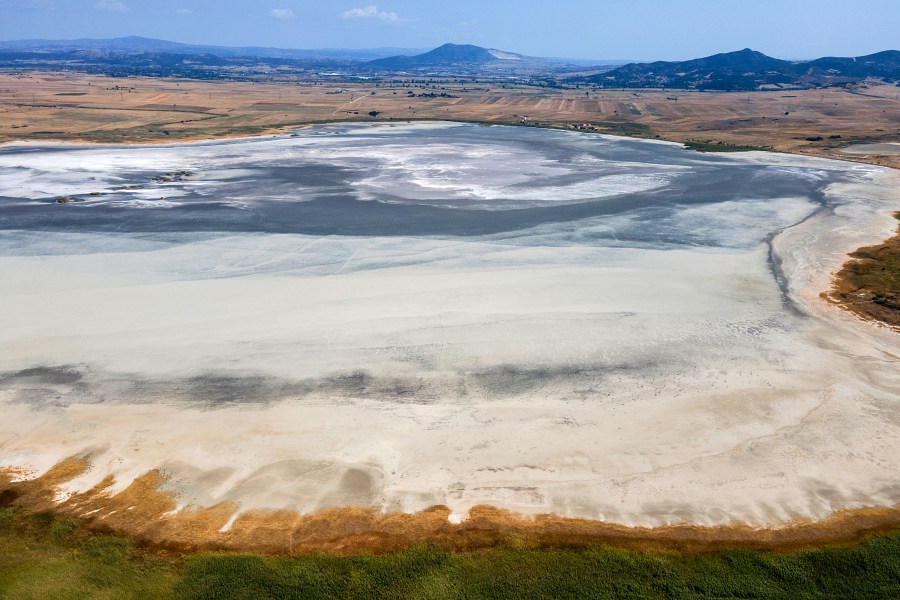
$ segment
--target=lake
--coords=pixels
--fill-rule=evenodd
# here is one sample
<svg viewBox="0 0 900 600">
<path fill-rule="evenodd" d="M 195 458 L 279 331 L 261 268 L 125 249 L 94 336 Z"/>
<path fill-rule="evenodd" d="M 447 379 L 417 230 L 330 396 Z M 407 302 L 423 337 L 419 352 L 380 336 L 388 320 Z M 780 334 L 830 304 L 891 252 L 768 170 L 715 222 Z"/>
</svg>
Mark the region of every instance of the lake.
<svg viewBox="0 0 900 600">
<path fill-rule="evenodd" d="M 113 474 L 117 491 L 150 469 L 163 469 L 180 507 L 232 501 L 242 508 L 284 508 L 309 513 L 333 507 L 372 506 L 388 511 L 415 511 L 443 503 L 460 516 L 477 504 L 642 525 L 747 523 L 770 527 L 801 517 L 822 518 L 839 509 L 897 504 L 896 456 L 900 455 L 897 334 L 861 322 L 818 298 L 848 252 L 891 234 L 891 211 L 900 208 L 887 168 L 770 153 L 702 154 L 668 143 L 530 128 L 441 123 L 316 126 L 273 137 L 162 146 L 107 146 L 17 143 L 0 147 L 0 403 L 0 464 L 40 473 L 65 456 L 88 453 L 93 467 L 65 489 L 84 490 Z"/>
</svg>

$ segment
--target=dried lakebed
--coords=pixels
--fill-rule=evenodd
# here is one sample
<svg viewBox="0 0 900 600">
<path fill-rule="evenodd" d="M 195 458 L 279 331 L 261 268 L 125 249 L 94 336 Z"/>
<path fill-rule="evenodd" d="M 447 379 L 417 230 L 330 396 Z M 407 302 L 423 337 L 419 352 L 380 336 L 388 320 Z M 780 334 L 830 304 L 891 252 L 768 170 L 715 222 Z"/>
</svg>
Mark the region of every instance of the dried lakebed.
<svg viewBox="0 0 900 600">
<path fill-rule="evenodd" d="M 464 521 L 472 508 L 484 504 L 527 515 L 548 514 L 644 527 L 676 525 L 777 527 L 857 508 L 896 506 L 900 499 L 900 343 L 896 334 L 861 321 L 818 298 L 849 251 L 890 236 L 899 203 L 895 173 L 872 166 L 777 154 L 703 155 L 673 144 L 544 130 L 431 123 L 411 125 L 331 125 L 270 138 L 146 147 L 16 143 L 0 147 L 0 464 L 14 480 L 36 478 L 68 456 L 86 457 L 89 465 L 57 481 L 56 503 L 93 489 L 124 498 L 122 507 L 87 501 L 77 512 L 127 528 L 127 512 L 140 504 L 138 480 L 172 499 L 175 514 L 218 506 L 208 526 L 226 533 L 248 512 L 282 510 L 309 515 L 343 507 L 406 514 L 445 504 L 450 523 Z"/>
</svg>

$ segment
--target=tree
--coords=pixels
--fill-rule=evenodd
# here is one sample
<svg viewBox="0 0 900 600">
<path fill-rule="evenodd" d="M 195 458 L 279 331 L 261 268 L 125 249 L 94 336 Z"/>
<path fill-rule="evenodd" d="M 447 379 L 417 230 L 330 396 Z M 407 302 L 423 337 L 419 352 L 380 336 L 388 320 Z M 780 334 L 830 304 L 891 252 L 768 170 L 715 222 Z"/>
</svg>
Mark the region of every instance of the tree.
<svg viewBox="0 0 900 600">
<path fill-rule="evenodd" d="M 374 118 L 379 114 L 379 111 L 377 111 L 373 110 L 368 113 L 369 115 L 370 116 Z"/>
</svg>

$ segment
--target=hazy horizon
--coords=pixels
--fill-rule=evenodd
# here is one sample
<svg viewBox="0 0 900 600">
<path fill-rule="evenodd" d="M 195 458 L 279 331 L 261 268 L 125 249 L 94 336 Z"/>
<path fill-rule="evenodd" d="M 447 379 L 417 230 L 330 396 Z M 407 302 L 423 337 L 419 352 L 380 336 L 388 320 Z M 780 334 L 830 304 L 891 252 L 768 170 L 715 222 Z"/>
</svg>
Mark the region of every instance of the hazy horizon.
<svg viewBox="0 0 900 600">
<path fill-rule="evenodd" d="M 900 30 L 900 13 L 894 0 L 870 0 L 865 11 L 835 0 L 740 3 L 723 10 L 722 3 L 711 0 L 686 0 L 676 4 L 659 0 L 637 0 L 627 6 L 576 1 L 557 4 L 551 9 L 501 0 L 486 5 L 469 0 L 436 6 L 410 0 L 397 0 L 374 4 L 349 0 L 323 6 L 291 0 L 276 0 L 250 5 L 234 0 L 159 0 L 151 5 L 125 0 L 0 0 L 0 40 L 108 38 L 137 36 L 203 45 L 354 49 L 391 48 L 428 49 L 447 43 L 472 44 L 535 56 L 606 60 L 684 60 L 748 47 L 778 58 L 798 60 L 823 56 L 860 56 L 898 47 L 896 31 Z"/>
</svg>

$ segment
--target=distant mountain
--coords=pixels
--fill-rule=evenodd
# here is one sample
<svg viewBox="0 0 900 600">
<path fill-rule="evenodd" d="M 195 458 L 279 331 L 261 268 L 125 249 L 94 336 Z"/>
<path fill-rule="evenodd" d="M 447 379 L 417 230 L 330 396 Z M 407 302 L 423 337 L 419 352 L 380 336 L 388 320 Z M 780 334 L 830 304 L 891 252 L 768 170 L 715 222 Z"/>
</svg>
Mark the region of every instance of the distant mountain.
<svg viewBox="0 0 900 600">
<path fill-rule="evenodd" d="M 798 72 L 802 75 L 815 78 L 830 77 L 855 77 L 859 78 L 878 77 L 890 80 L 900 79 L 900 51 L 890 50 L 860 57 L 852 58 L 828 57 L 802 63 L 797 63 Z"/>
<path fill-rule="evenodd" d="M 428 52 L 413 56 L 396 56 L 370 61 L 367 66 L 388 70 L 416 69 L 421 68 L 454 66 L 455 65 L 483 65 L 497 59 L 493 53 L 488 49 L 472 45 L 460 45 L 448 43 Z"/>
<path fill-rule="evenodd" d="M 553 76 L 583 71 L 582 67 L 562 61 L 542 59 L 470 45 L 447 44 L 429 51 L 414 49 L 382 48 L 354 50 L 342 49 L 287 49 L 264 47 L 234 47 L 185 44 L 135 36 L 113 39 L 37 40 L 0 41 L 0 68 L 45 69 L 61 69 L 119 76 L 168 76 L 212 79 L 261 78 L 276 72 L 283 75 L 327 72 L 330 76 L 367 77 L 380 73 L 419 71 L 430 73 L 516 75 L 549 79 Z M 594 63 L 592 70 L 600 71 L 605 67 Z"/>
<path fill-rule="evenodd" d="M 560 65 L 557 61 L 532 57 L 473 45 L 461 45 L 448 43 L 428 52 L 412 56 L 395 56 L 369 61 L 363 67 L 377 71 L 385 72 L 408 71 L 439 71 L 461 73 L 486 72 L 551 72 L 559 69 Z"/>
<path fill-rule="evenodd" d="M 288 49 L 265 47 L 240 47 L 186 44 L 136 36 L 129 36 L 120 38 L 106 39 L 48 40 L 26 40 L 0 41 L 0 50 L 27 52 L 62 52 L 91 51 L 110 52 L 123 54 L 158 53 L 186 55 L 205 55 L 230 58 L 239 57 L 251 57 L 296 60 L 318 60 L 327 59 L 341 61 L 366 61 L 398 55 L 412 55 L 422 53 L 423 49 L 384 48 L 362 49 Z"/>
<path fill-rule="evenodd" d="M 118 76 L 156 76 L 210 79 L 266 79 L 276 74 L 308 77 L 369 78 L 401 73 L 477 76 L 515 77 L 522 82 L 546 86 L 579 85 L 620 88 L 664 88 L 710 90 L 740 90 L 810 88 L 853 83 L 869 79 L 900 83 L 900 51 L 892 50 L 855 58 L 829 57 L 806 61 L 780 60 L 750 49 L 676 62 L 629 63 L 622 66 L 596 61 L 539 58 L 473 45 L 445 44 L 430 51 L 396 48 L 350 49 L 289 49 L 265 47 L 239 47 L 185 44 L 135 36 L 113 39 L 37 40 L 0 41 L 0 69 L 66 70 Z"/>
<path fill-rule="evenodd" d="M 698 59 L 676 62 L 657 62 L 626 65 L 600 74 L 571 78 L 570 82 L 598 85 L 606 87 L 695 89 L 706 90 L 749 90 L 785 87 L 817 87 L 854 82 L 870 78 L 878 78 L 890 82 L 900 81 L 900 51 L 888 51 L 856 58 L 825 58 L 809 61 L 789 61 L 773 58 L 749 48 L 740 51 L 720 54 Z"/>
</svg>

